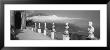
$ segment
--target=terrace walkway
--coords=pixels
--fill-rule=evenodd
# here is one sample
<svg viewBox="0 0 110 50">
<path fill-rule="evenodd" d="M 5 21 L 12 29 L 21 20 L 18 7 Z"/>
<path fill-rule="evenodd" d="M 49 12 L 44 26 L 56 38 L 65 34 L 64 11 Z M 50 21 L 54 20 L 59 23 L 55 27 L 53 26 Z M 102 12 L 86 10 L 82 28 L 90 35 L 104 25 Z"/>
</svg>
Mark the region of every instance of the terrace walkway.
<svg viewBox="0 0 110 50">
<path fill-rule="evenodd" d="M 43 33 L 37 33 L 29 29 L 24 29 L 22 32 L 15 36 L 19 39 L 22 40 L 51 40 L 51 38 L 42 34 Z"/>
</svg>

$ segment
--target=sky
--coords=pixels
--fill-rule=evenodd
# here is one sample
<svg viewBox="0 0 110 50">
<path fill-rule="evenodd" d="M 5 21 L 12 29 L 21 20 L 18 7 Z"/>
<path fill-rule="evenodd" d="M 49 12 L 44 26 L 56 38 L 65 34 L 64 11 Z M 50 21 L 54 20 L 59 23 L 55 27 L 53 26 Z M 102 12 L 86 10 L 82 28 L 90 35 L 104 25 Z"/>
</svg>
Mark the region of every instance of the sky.
<svg viewBox="0 0 110 50">
<path fill-rule="evenodd" d="M 30 10 L 26 11 L 32 15 L 27 16 L 33 18 L 35 22 L 36 21 L 44 22 L 45 19 L 47 23 L 48 22 L 51 22 L 53 19 L 55 23 L 66 23 L 68 20 L 69 23 L 77 25 L 81 27 L 85 27 L 88 26 L 88 22 L 91 21 L 92 21 L 94 26 L 96 27 L 100 27 L 100 11 L 98 10 L 32 10 L 28 11 Z"/>
</svg>

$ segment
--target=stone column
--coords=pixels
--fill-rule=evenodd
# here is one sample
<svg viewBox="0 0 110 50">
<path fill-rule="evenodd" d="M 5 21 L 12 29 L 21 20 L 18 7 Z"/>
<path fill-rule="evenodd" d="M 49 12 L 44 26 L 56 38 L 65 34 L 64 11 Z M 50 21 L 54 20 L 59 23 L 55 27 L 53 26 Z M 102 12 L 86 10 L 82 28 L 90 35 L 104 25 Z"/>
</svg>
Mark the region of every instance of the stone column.
<svg viewBox="0 0 110 50">
<path fill-rule="evenodd" d="M 24 11 L 22 11 L 21 14 L 22 21 L 21 26 L 21 30 L 26 28 L 26 12 Z"/>
<path fill-rule="evenodd" d="M 41 33 L 40 22 L 39 24 L 38 33 Z"/>
<path fill-rule="evenodd" d="M 15 26 L 15 22 L 14 11 L 12 9 L 10 12 L 10 22 L 11 26 Z"/>
<path fill-rule="evenodd" d="M 45 27 L 44 30 L 44 35 L 46 35 L 46 29 L 47 31 L 46 24 L 45 22 L 44 27 Z"/>
<path fill-rule="evenodd" d="M 37 25 L 35 22 L 35 26 L 34 30 L 36 33 L 37 28 L 36 24 Z"/>
</svg>

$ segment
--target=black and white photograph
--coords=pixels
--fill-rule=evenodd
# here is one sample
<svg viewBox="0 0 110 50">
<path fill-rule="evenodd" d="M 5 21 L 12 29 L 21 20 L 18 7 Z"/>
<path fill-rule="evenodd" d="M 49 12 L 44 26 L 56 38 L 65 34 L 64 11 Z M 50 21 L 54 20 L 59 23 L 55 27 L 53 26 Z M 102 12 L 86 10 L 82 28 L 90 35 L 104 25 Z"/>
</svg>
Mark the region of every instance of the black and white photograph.
<svg viewBox="0 0 110 50">
<path fill-rule="evenodd" d="M 90 4 L 89 5 L 83 4 L 85 5 L 64 4 L 22 4 L 5 4 L 4 9 L 5 13 L 4 11 L 5 31 L 4 29 L 5 35 L 4 33 L 5 41 L 5 46 L 12 47 L 22 47 L 20 46 L 27 47 L 34 47 L 38 46 L 45 47 L 50 46 L 48 47 L 53 47 L 57 46 L 60 47 L 64 46 L 68 47 L 72 46 L 73 47 L 79 47 L 77 46 L 84 47 L 89 47 L 93 46 L 98 47 L 96 46 L 101 46 L 105 47 L 107 43 L 106 43 L 107 38 L 107 34 L 106 30 L 107 26 L 106 23 L 107 25 L 106 5 L 105 4 L 97 5 L 99 4 L 94 5 Z"/>
<path fill-rule="evenodd" d="M 10 30 L 11 40 L 100 40 L 100 10 L 11 10 L 10 13 L 11 17 L 10 15 L 10 21 L 11 19 L 10 24 L 11 24 L 10 26 Z"/>
</svg>

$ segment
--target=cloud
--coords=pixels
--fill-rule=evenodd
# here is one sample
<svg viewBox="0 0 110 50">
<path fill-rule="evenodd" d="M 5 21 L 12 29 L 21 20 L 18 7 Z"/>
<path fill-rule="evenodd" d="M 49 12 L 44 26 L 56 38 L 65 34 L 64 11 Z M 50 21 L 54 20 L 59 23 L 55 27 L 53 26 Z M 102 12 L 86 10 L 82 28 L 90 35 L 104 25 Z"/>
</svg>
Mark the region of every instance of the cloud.
<svg viewBox="0 0 110 50">
<path fill-rule="evenodd" d="M 59 23 L 63 23 L 70 22 L 70 23 L 76 20 L 77 19 L 82 19 L 80 18 L 73 18 L 65 17 L 61 17 L 54 15 L 50 15 L 48 16 L 37 16 L 27 17 L 27 20 L 33 20 L 35 23 L 36 21 L 43 22 L 52 22 Z"/>
</svg>

